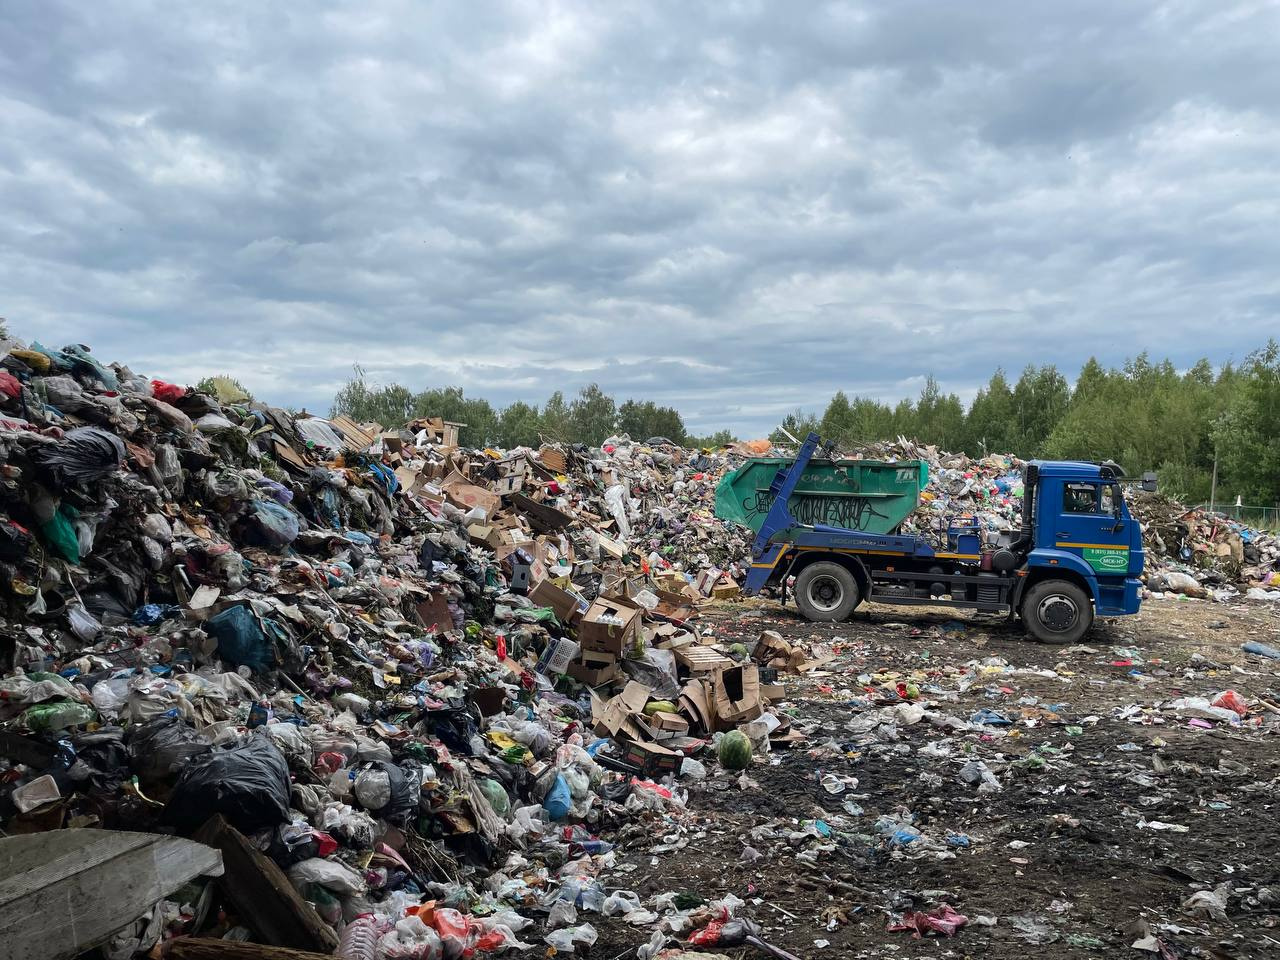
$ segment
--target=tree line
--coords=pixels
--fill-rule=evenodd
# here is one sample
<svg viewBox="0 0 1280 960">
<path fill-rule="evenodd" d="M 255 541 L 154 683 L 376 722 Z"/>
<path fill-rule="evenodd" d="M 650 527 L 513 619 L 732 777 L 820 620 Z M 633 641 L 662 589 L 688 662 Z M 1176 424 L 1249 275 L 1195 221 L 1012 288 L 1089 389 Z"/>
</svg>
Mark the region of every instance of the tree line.
<svg viewBox="0 0 1280 960">
<path fill-rule="evenodd" d="M 1191 503 L 1209 501 L 1217 465 L 1216 502 L 1231 503 L 1239 495 L 1247 505 L 1280 504 L 1280 346 L 1273 340 L 1237 365 L 1226 363 L 1216 369 L 1206 358 L 1180 372 L 1170 360 L 1154 361 L 1145 352 L 1116 368 L 1106 368 L 1093 357 L 1085 363 L 1073 385 L 1052 365 L 1028 366 L 1014 383 L 998 368 L 966 409 L 954 393 L 945 393 L 931 375 L 915 402 L 905 399 L 892 406 L 875 399 L 837 392 L 821 415 L 800 410 L 786 416 L 781 426 L 798 438 L 812 429 L 846 447 L 902 436 L 980 458 L 989 453 L 1012 453 L 1023 458 L 1115 460 L 1132 476 L 1154 469 L 1164 491 Z M 781 442 L 785 435 L 777 430 L 770 438 Z"/>
<path fill-rule="evenodd" d="M 520 400 L 499 409 L 483 398 L 465 396 L 461 387 L 437 387 L 415 392 L 399 384 L 375 386 L 368 383 L 364 371 L 357 366 L 355 376 L 337 393 L 332 406 L 332 415 L 344 414 L 358 421 L 376 421 L 388 426 L 402 424 L 420 417 L 438 417 L 466 425 L 459 430 L 459 444 L 475 447 L 494 446 L 507 449 L 519 446 L 538 446 L 543 440 L 596 445 L 614 434 L 625 434 L 635 439 L 665 438 L 684 446 L 710 446 L 731 442 L 735 439 L 727 430 L 709 437 L 691 437 L 678 410 L 646 400 L 627 399 L 620 403 L 594 383 L 583 388 L 570 400 L 560 390 L 553 393 L 541 407 Z"/>
<path fill-rule="evenodd" d="M 990 453 L 1012 453 L 1022 458 L 1116 460 L 1132 475 L 1155 469 L 1163 490 L 1192 504 L 1209 500 L 1216 463 L 1218 503 L 1280 504 L 1280 346 L 1274 340 L 1239 363 L 1215 367 L 1206 358 L 1181 371 L 1169 360 L 1153 361 L 1146 352 L 1112 369 L 1090 358 L 1072 385 L 1053 364 L 1027 366 L 1013 382 L 998 368 L 967 407 L 930 375 L 916 400 L 903 399 L 892 406 L 874 398 L 838 391 L 821 414 L 800 409 L 785 416 L 781 427 L 799 439 L 812 429 L 846 449 L 901 436 L 979 458 Z M 520 400 L 500 409 L 453 386 L 414 391 L 400 385 L 372 386 L 359 367 L 334 399 L 333 413 L 395 426 L 426 415 L 461 422 L 460 442 L 469 446 L 535 446 L 544 439 L 593 445 L 618 432 L 641 440 L 661 436 L 684 445 L 715 446 L 737 439 L 727 429 L 707 437 L 690 436 L 677 409 L 645 400 L 617 401 L 593 383 L 569 400 L 558 390 L 540 407 Z M 776 442 L 789 443 L 780 429 L 770 436 Z"/>
</svg>

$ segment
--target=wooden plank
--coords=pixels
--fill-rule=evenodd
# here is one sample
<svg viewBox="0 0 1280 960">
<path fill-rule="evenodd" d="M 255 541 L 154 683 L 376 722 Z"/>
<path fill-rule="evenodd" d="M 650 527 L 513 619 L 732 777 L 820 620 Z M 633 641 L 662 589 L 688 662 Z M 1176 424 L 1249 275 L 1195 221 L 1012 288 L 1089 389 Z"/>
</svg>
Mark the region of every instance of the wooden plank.
<svg viewBox="0 0 1280 960">
<path fill-rule="evenodd" d="M 148 911 L 154 904 L 198 876 L 222 874 L 220 852 L 198 843 L 171 836 L 86 829 L 71 829 L 0 839 L 0 960 L 67 960 L 104 942 L 114 933 Z"/>
<path fill-rule="evenodd" d="M 275 946 L 215 939 L 187 938 L 171 940 L 166 955 L 169 960 L 334 960 L 333 955 Z"/>
<path fill-rule="evenodd" d="M 216 815 L 201 827 L 194 838 L 221 851 L 225 870 L 221 883 L 222 891 L 257 938 L 270 945 L 332 953 L 338 942 L 337 935 L 301 896 L 276 864 L 252 846 L 247 839 L 220 815 Z"/>
</svg>

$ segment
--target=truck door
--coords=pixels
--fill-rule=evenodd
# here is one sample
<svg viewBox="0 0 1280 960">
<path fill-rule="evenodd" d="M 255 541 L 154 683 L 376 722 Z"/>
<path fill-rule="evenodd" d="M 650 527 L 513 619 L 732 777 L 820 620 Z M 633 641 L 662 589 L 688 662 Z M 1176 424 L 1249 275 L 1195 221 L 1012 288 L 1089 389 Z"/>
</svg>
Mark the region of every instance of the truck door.
<svg viewBox="0 0 1280 960">
<path fill-rule="evenodd" d="M 1128 569 L 1129 531 L 1124 529 L 1126 521 L 1118 519 L 1114 511 L 1121 493 L 1114 484 L 1098 481 L 1063 480 L 1056 500 L 1057 514 L 1053 520 L 1054 546 L 1079 554 L 1097 575 L 1125 575 Z"/>
</svg>

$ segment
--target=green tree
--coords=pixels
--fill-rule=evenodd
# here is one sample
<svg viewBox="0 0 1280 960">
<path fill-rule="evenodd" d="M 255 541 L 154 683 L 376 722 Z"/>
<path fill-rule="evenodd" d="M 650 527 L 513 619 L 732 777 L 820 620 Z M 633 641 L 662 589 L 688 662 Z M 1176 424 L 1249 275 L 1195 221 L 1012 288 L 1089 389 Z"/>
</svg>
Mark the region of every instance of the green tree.
<svg viewBox="0 0 1280 960">
<path fill-rule="evenodd" d="M 723 429 L 705 437 L 688 437 L 688 442 L 692 447 L 713 449 L 725 446 L 737 442 L 737 436 L 727 429 Z"/>
<path fill-rule="evenodd" d="M 1245 501 L 1265 505 L 1280 504 L 1280 345 L 1273 339 L 1264 348 L 1250 355 L 1241 367 L 1239 389 L 1226 411 L 1215 424 L 1213 434 L 1219 453 L 1221 468 L 1228 483 Z"/>
<path fill-rule="evenodd" d="M 574 440 L 594 447 L 617 431 L 617 410 L 615 402 L 612 397 L 604 393 L 598 384 L 592 383 L 580 390 L 578 397 L 573 400 L 569 409 L 571 428 Z"/>
<path fill-rule="evenodd" d="M 1038 368 L 1029 364 L 1024 370 L 1013 390 L 1014 410 L 1017 427 L 1012 439 L 1018 454 L 1024 457 L 1040 455 L 1046 439 L 1065 412 L 1070 398 L 1070 391 L 1066 380 L 1053 365 L 1045 365 Z"/>
<path fill-rule="evenodd" d="M 967 413 L 965 427 L 966 451 L 975 456 L 982 456 L 988 453 L 1013 453 L 1012 443 L 1015 423 L 1013 394 L 1002 368 L 997 368 L 985 387 L 979 389 Z"/>
<path fill-rule="evenodd" d="M 555 391 L 543 406 L 539 421 L 539 433 L 548 440 L 559 442 L 571 442 L 575 441 L 569 406 L 561 391 Z"/>
<path fill-rule="evenodd" d="M 674 408 L 656 405 L 653 401 L 639 401 L 630 399 L 619 405 L 617 413 L 617 430 L 636 440 L 643 440 L 653 437 L 664 437 L 678 444 L 683 443 L 687 437 L 683 421 L 679 413 Z"/>
<path fill-rule="evenodd" d="M 791 434 L 798 442 L 803 443 L 810 432 L 820 432 L 820 421 L 816 414 L 798 408 L 784 417 L 780 429 L 776 429 L 770 434 L 768 439 L 773 443 L 782 446 L 795 446 L 783 430 Z"/>
<path fill-rule="evenodd" d="M 509 449 L 521 446 L 535 447 L 539 446 L 539 433 L 540 421 L 537 407 L 521 401 L 516 401 L 504 408 L 499 416 L 497 442 L 503 447 Z"/>
</svg>

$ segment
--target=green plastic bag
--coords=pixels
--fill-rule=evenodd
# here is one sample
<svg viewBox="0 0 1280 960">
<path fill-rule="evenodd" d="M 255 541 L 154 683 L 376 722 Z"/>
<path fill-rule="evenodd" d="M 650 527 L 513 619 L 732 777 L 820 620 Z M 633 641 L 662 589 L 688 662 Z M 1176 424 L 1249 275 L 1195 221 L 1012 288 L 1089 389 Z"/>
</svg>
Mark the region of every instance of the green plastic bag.
<svg viewBox="0 0 1280 960">
<path fill-rule="evenodd" d="M 34 705 L 23 712 L 21 719 L 28 729 L 36 732 L 50 730 L 60 730 L 93 722 L 98 719 L 95 710 L 86 704 L 68 700 L 48 702 Z"/>
<path fill-rule="evenodd" d="M 81 561 L 79 540 L 72 522 L 78 515 L 78 511 L 73 507 L 63 504 L 48 522 L 42 525 L 41 532 L 53 551 L 70 563 L 78 565 Z"/>
</svg>

